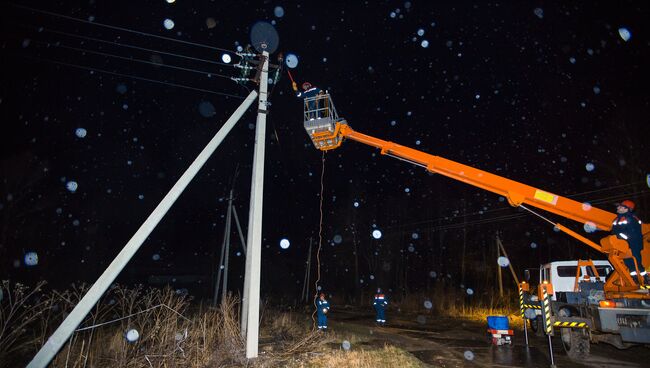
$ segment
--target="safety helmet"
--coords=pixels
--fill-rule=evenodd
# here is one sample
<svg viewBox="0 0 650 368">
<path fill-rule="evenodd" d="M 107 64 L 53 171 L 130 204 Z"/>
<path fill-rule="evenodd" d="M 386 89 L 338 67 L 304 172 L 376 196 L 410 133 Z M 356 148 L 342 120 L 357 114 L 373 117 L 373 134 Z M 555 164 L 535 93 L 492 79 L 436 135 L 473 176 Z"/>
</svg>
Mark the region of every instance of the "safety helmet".
<svg viewBox="0 0 650 368">
<path fill-rule="evenodd" d="M 632 211 L 635 209 L 635 204 L 633 201 L 629 200 L 625 200 L 617 204 L 617 206 L 623 206 L 627 208 Z"/>
<path fill-rule="evenodd" d="M 304 82 L 302 85 L 303 90 L 307 90 L 311 88 L 312 87 L 311 83 L 307 82 Z"/>
<path fill-rule="evenodd" d="M 382 289 L 381 288 L 377 288 L 377 293 L 381 293 L 382 291 Z"/>
</svg>

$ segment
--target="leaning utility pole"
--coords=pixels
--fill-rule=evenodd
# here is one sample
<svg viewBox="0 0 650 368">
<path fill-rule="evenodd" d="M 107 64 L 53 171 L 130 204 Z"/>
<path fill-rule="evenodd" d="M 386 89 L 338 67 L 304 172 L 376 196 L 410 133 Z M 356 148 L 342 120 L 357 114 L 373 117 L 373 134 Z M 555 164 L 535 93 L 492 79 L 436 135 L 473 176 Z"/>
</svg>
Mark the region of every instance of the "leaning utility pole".
<svg viewBox="0 0 650 368">
<path fill-rule="evenodd" d="M 519 280 L 514 270 L 512 263 L 505 249 L 501 240 L 498 231 L 497 234 L 496 240 L 502 254 L 509 260 L 508 265 L 512 276 L 514 281 L 517 286 L 519 285 Z"/>
<path fill-rule="evenodd" d="M 217 276 L 214 290 L 212 306 L 216 306 L 220 287 L 222 292 L 222 296 L 221 300 L 223 301 L 227 292 L 228 274 L 230 243 L 231 221 L 232 215 L 232 211 L 233 189 L 231 188 L 229 195 L 225 226 L 220 258 L 217 270 Z M 221 284 L 222 271 L 223 273 L 223 288 Z"/>
<path fill-rule="evenodd" d="M 252 91 L 215 135 L 161 201 L 111 263 L 45 343 L 27 366 L 29 368 L 45 368 L 51 361 L 66 342 L 72 335 L 76 329 L 134 255 L 191 181 L 227 135 L 235 124 L 242 116 L 257 96 L 257 91 Z M 264 89 L 264 100 L 266 100 L 266 89 Z"/>
<path fill-rule="evenodd" d="M 255 144 L 251 185 L 250 207 L 247 238 L 248 242 L 247 249 L 242 314 L 241 331 L 246 337 L 246 357 L 250 359 L 258 357 L 260 285 L 262 222 L 265 139 L 266 125 L 269 55 L 268 51 L 263 51 L 260 62 L 261 66 L 259 80 L 259 94 L 258 113 L 256 127 Z"/>
</svg>

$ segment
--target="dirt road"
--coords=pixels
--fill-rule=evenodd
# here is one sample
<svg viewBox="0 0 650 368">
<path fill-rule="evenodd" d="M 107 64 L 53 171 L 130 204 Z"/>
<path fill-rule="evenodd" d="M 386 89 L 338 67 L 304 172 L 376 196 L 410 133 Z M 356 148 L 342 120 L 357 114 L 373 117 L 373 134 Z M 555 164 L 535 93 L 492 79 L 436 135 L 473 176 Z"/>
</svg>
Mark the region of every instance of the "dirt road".
<svg viewBox="0 0 650 368">
<path fill-rule="evenodd" d="M 353 309 L 334 310 L 330 317 L 330 325 L 332 330 L 343 336 L 347 334 L 360 336 L 362 345 L 381 345 L 388 343 L 409 351 L 427 365 L 438 367 L 550 367 L 547 337 L 537 337 L 529 331 L 529 347 L 526 349 L 522 330 L 516 331 L 513 346 L 496 347 L 487 342 L 486 333 L 486 325 L 477 322 L 446 318 L 389 313 L 387 327 L 375 327 L 373 323 L 374 316 L 371 311 L 361 311 Z M 615 367 L 630 368 L 650 366 L 650 348 L 634 347 L 627 350 L 619 350 L 606 344 L 592 345 L 591 354 L 587 360 L 578 363 L 570 360 L 564 352 L 558 336 L 553 338 L 555 363 L 557 367 Z"/>
</svg>

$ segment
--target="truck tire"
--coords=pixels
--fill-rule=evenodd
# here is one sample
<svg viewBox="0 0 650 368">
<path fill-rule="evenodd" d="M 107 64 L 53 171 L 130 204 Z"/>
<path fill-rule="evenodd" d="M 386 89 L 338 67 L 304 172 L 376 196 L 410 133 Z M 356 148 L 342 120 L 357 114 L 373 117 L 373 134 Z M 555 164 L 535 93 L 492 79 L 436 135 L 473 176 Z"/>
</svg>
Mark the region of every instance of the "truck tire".
<svg viewBox="0 0 650 368">
<path fill-rule="evenodd" d="M 577 361 L 581 361 L 587 358 L 590 353 L 590 343 L 588 331 L 586 329 L 582 329 L 560 328 L 560 335 L 562 344 L 567 355 L 571 360 Z"/>
</svg>

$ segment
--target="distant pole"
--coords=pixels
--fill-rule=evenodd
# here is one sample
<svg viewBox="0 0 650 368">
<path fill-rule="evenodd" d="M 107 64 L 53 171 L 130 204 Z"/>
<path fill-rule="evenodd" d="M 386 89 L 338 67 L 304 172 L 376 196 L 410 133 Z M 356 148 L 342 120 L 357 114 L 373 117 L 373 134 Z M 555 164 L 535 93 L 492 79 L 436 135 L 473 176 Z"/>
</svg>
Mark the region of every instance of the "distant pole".
<svg viewBox="0 0 650 368">
<path fill-rule="evenodd" d="M 304 300 L 305 302 L 309 300 L 309 285 L 310 279 L 311 257 L 312 243 L 312 239 L 310 236 L 309 241 L 309 245 L 307 258 L 306 263 L 306 267 L 304 279 L 303 288 L 301 296 L 301 301 Z"/>
<path fill-rule="evenodd" d="M 463 225 L 463 241 L 462 245 L 461 268 L 461 284 L 465 285 L 465 268 L 466 263 L 465 259 L 466 253 L 467 229 L 467 222 L 466 203 L 465 199 L 462 199 L 463 207 L 463 214 L 464 218 Z"/>
<path fill-rule="evenodd" d="M 233 214 L 240 239 L 243 252 L 244 255 L 246 255 L 246 241 L 243 235 L 238 215 L 237 216 L 236 205 L 232 207 Z"/>
<path fill-rule="evenodd" d="M 225 248 L 224 271 L 222 293 L 221 301 L 223 302 L 227 294 L 229 261 L 230 245 L 231 219 L 232 213 L 233 189 L 230 189 L 228 210 L 226 218 Z"/>
<path fill-rule="evenodd" d="M 264 164 L 267 104 L 269 53 L 265 51 L 262 54 L 262 66 L 260 78 L 258 111 L 252 176 L 251 183 L 251 192 L 248 229 L 248 239 L 242 315 L 242 333 L 246 333 L 246 357 L 249 359 L 258 357 L 260 285 L 261 260 L 262 221 L 263 197 Z"/>
<path fill-rule="evenodd" d="M 96 281 L 75 307 L 41 348 L 27 367 L 32 368 L 45 368 L 51 361 L 90 311 L 144 242 L 167 212 L 236 123 L 242 116 L 257 96 L 257 91 L 252 91 L 210 141 L 161 201 L 103 273 Z"/>
<path fill-rule="evenodd" d="M 502 272 L 501 267 L 498 263 L 497 266 L 497 273 L 499 288 L 499 292 L 500 298 L 503 298 L 503 291 Z M 500 248 L 498 242 L 499 238 L 498 237 L 498 231 L 497 233 L 496 240 L 497 254 L 497 258 L 501 257 L 501 253 Z"/>
<path fill-rule="evenodd" d="M 220 254 L 219 262 L 217 266 L 217 272 L 215 284 L 214 289 L 212 304 L 214 308 L 217 304 L 217 301 L 221 284 L 221 277 L 223 270 L 223 263 L 225 254 L 226 242 L 226 237 L 224 232 Z M 225 231 L 227 232 L 227 227 Z"/>
<path fill-rule="evenodd" d="M 519 280 L 515 273 L 514 268 L 512 264 L 512 262 L 509 257 L 498 234 L 497 232 L 497 243 L 502 253 L 509 261 L 509 269 L 514 280 L 517 285 L 519 285 Z"/>
</svg>

